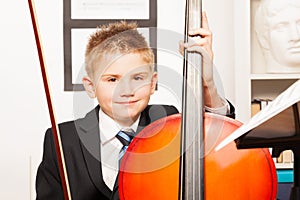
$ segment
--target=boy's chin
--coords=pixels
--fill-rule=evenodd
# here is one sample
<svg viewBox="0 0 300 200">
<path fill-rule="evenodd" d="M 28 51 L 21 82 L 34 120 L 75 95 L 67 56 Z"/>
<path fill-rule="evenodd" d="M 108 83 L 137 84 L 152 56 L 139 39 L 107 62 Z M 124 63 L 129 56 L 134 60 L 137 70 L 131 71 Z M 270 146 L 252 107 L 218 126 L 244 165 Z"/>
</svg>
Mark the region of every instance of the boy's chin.
<svg viewBox="0 0 300 200">
<path fill-rule="evenodd" d="M 113 118 L 121 124 L 119 125 L 125 125 L 129 126 L 133 124 L 137 119 L 140 116 L 137 114 L 126 114 L 122 115 L 119 114 Z"/>
<path fill-rule="evenodd" d="M 114 116 L 115 119 L 125 121 L 136 121 L 140 114 L 143 110 L 144 108 L 141 106 L 137 104 L 136 105 L 130 106 L 119 106 L 118 109 L 115 109 Z"/>
</svg>

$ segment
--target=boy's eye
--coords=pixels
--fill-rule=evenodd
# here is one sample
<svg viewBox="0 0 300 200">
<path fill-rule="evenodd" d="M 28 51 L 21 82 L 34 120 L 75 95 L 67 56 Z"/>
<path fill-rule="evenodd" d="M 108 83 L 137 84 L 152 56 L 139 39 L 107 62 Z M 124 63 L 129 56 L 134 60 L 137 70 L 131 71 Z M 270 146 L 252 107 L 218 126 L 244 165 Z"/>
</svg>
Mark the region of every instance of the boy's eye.
<svg viewBox="0 0 300 200">
<path fill-rule="evenodd" d="M 146 73 L 138 73 L 140 74 L 136 74 L 132 76 L 133 80 L 138 81 L 144 81 L 145 80 L 150 76 Z"/>
<path fill-rule="evenodd" d="M 134 76 L 134 80 L 144 80 L 144 77 L 142 76 Z"/>
<path fill-rule="evenodd" d="M 109 77 L 108 82 L 116 82 L 118 80 L 115 78 L 110 78 Z"/>
</svg>

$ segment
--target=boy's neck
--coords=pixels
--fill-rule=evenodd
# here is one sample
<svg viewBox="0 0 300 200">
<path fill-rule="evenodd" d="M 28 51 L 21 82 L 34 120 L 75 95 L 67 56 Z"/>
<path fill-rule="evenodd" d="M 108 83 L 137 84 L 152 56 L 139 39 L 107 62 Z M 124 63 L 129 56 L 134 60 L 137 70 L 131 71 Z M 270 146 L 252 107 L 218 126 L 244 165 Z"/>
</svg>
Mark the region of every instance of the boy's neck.
<svg viewBox="0 0 300 200">
<path fill-rule="evenodd" d="M 130 127 L 134 125 L 137 121 L 139 118 L 138 116 L 136 119 L 124 120 L 122 120 L 112 119 L 122 127 Z"/>
<path fill-rule="evenodd" d="M 124 128 L 128 127 L 127 128 L 131 127 L 134 130 L 136 130 L 138 126 L 140 117 L 140 115 L 135 118 L 136 119 L 120 120 L 113 118 L 107 114 L 100 108 L 99 112 L 100 116 L 98 117 L 101 117 L 101 115 L 106 118 L 108 118 L 116 123 L 117 123 L 120 128 Z"/>
</svg>

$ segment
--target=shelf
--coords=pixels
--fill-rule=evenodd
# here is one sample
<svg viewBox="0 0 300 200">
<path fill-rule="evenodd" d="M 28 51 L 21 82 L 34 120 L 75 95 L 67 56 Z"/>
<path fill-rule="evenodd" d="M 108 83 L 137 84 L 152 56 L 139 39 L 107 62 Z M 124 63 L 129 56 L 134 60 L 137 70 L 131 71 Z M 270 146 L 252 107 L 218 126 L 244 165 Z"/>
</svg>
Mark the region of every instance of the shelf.
<svg viewBox="0 0 300 200">
<path fill-rule="evenodd" d="M 269 77 L 265 77 L 265 79 L 259 79 L 251 80 L 250 88 L 250 92 L 251 96 L 249 102 L 254 99 L 275 99 L 279 94 L 283 92 L 291 85 L 298 80 L 296 79 L 291 79 L 291 77 L 285 77 L 285 79 L 272 79 Z"/>
<path fill-rule="evenodd" d="M 251 74 L 250 77 L 251 80 L 274 80 L 283 79 L 281 80 L 288 79 L 300 79 L 300 74 L 296 73 L 298 74 Z"/>
<path fill-rule="evenodd" d="M 293 169 L 293 163 L 275 163 L 276 169 Z"/>
</svg>

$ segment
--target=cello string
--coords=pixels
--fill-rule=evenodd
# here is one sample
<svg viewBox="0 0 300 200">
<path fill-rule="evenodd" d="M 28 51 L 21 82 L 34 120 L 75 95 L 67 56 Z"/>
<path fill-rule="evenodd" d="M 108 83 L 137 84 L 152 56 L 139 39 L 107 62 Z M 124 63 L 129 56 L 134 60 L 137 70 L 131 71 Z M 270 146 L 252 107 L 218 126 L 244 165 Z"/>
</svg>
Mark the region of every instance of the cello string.
<svg viewBox="0 0 300 200">
<path fill-rule="evenodd" d="M 181 200 L 185 199 L 186 194 L 185 193 L 186 189 L 185 187 L 186 183 L 185 174 L 186 168 L 185 162 L 186 164 L 186 151 L 185 153 L 186 145 L 186 139 L 185 135 L 186 125 L 186 96 L 187 96 L 186 92 L 187 88 L 186 84 L 187 78 L 186 79 L 187 69 L 187 62 L 188 56 L 187 51 L 188 50 L 184 49 L 183 71 L 182 94 L 182 98 L 181 125 L 181 141 L 180 152 L 181 150 L 180 156 L 181 154 L 180 161 L 180 174 L 179 179 L 180 177 L 179 184 L 179 199 Z M 185 19 L 184 42 L 185 44 L 188 40 L 188 34 L 187 36 L 188 30 L 188 26 L 189 0 L 186 0 L 185 11 Z"/>
<path fill-rule="evenodd" d="M 185 49 L 184 54 L 183 81 L 182 121 L 181 134 L 182 140 L 181 148 L 180 173 L 181 171 L 180 190 L 181 199 L 204 199 L 204 175 L 202 147 L 203 139 L 203 119 L 202 78 L 202 66 L 201 55 L 196 52 L 188 52 Z M 188 30 L 202 27 L 201 26 L 201 0 L 186 0 L 186 8 L 185 33 L 184 42 L 189 42 Z"/>
<path fill-rule="evenodd" d="M 185 155 L 186 143 L 185 132 L 186 126 L 186 122 L 185 124 L 186 118 L 186 92 L 187 86 L 186 88 L 187 60 L 188 56 L 187 55 L 187 51 L 188 50 L 184 49 L 183 71 L 182 94 L 182 101 L 181 122 L 181 139 L 180 152 L 181 158 L 180 156 L 179 185 L 179 199 L 181 200 L 185 199 L 185 180 L 186 182 L 185 175 L 185 171 L 186 171 L 185 167 L 186 153 Z M 186 0 L 185 11 L 185 19 L 184 42 L 185 44 L 188 40 L 188 34 L 187 36 L 188 30 L 188 22 L 189 4 L 189 0 Z"/>
</svg>

